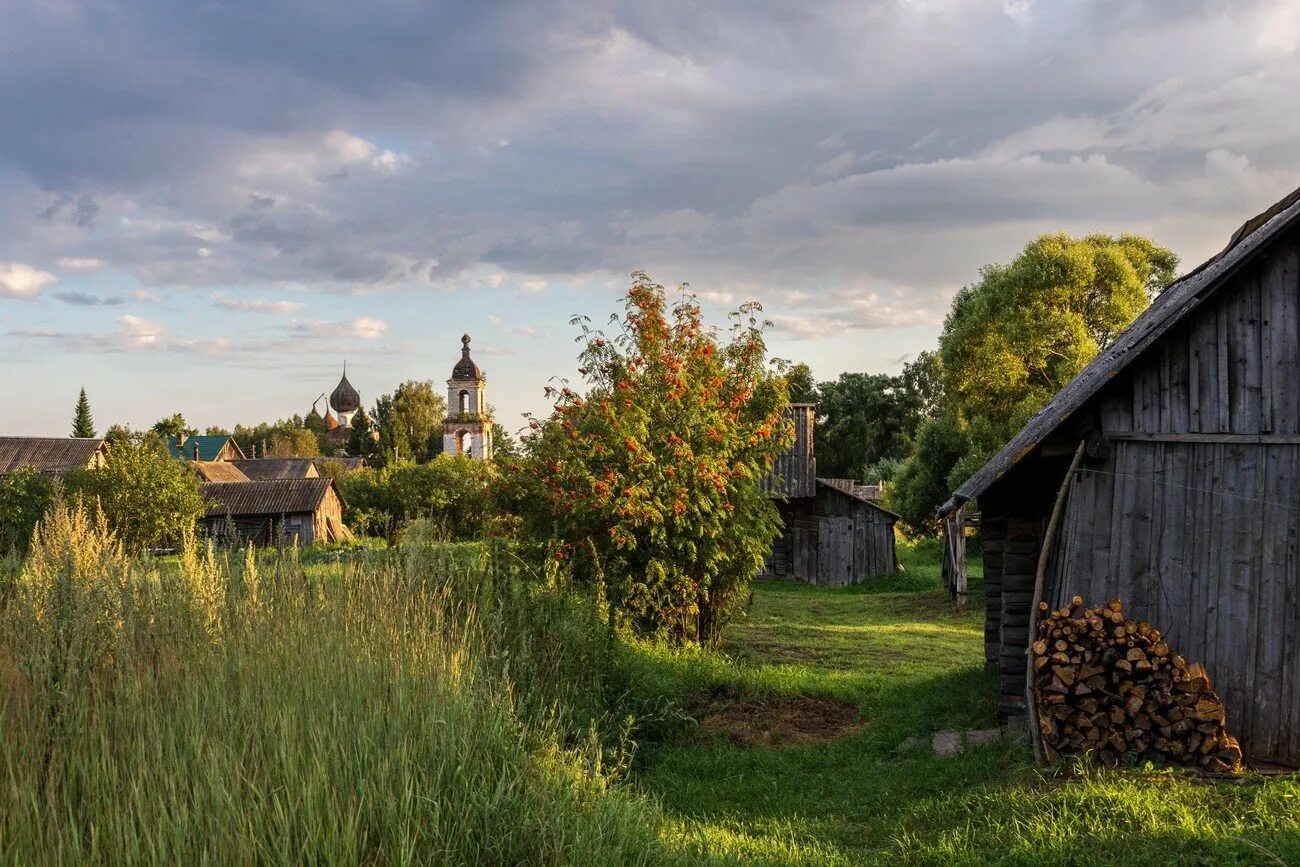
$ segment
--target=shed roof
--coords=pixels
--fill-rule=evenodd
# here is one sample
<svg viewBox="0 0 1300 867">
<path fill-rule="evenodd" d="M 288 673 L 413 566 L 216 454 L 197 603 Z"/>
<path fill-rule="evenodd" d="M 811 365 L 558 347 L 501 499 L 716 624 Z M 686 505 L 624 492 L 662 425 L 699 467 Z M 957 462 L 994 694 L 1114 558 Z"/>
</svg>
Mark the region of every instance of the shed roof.
<svg viewBox="0 0 1300 867">
<path fill-rule="evenodd" d="M 195 435 L 186 437 L 182 444 L 176 436 L 169 436 L 167 442 L 168 450 L 172 457 L 187 460 L 194 460 L 194 447 L 198 447 L 198 461 L 213 461 L 218 458 L 227 443 L 231 443 L 238 455 L 242 458 L 244 454 L 233 438 L 227 435 Z"/>
<path fill-rule="evenodd" d="M 1300 220 L 1300 192 L 1299 188 L 1259 215 L 1246 222 L 1232 237 L 1224 250 L 1170 286 L 1108 347 L 1068 383 L 987 463 L 958 488 L 940 510 L 940 514 L 950 513 L 963 503 L 975 499 L 1039 445 L 1107 384 L 1171 328 L 1186 317 L 1270 242 Z"/>
<path fill-rule="evenodd" d="M 99 438 L 38 437 L 0 437 L 0 475 L 27 466 L 41 472 L 60 472 L 88 467 L 95 456 L 105 445 L 105 441 Z"/>
<path fill-rule="evenodd" d="M 191 465 L 204 482 L 248 482 L 250 478 L 236 466 L 235 462 L 225 461 L 190 461 Z"/>
<path fill-rule="evenodd" d="M 209 482 L 200 484 L 200 493 L 209 503 L 206 512 L 207 517 L 221 516 L 301 514 L 313 512 L 321 505 L 330 489 L 334 487 L 332 480 L 327 478 L 285 479 L 239 482 Z"/>
<path fill-rule="evenodd" d="M 231 462 L 250 480 L 292 479 L 314 478 L 319 475 L 312 459 L 295 457 L 273 457 L 269 458 L 236 460 Z"/>
</svg>

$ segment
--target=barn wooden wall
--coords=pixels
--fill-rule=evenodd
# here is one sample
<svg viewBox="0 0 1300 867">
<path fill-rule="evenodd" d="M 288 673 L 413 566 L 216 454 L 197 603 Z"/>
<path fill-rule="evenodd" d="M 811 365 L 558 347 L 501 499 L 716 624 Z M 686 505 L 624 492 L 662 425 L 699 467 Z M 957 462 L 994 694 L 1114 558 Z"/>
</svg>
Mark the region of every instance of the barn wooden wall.
<svg viewBox="0 0 1300 867">
<path fill-rule="evenodd" d="M 1131 615 L 1157 624 L 1186 659 L 1204 662 L 1227 706 L 1229 726 L 1252 757 L 1300 762 L 1300 659 L 1293 650 L 1300 623 L 1300 584 L 1297 573 L 1300 534 L 1300 248 L 1293 237 L 1263 255 L 1165 337 L 1099 395 L 1095 409 L 1111 448 L 1105 460 L 1085 463 L 1072 490 L 1052 568 L 1049 602 L 1058 607 L 1075 593 L 1092 603 L 1121 598 Z M 1021 635 L 1004 636 L 1000 656 L 1023 654 Z"/>
</svg>

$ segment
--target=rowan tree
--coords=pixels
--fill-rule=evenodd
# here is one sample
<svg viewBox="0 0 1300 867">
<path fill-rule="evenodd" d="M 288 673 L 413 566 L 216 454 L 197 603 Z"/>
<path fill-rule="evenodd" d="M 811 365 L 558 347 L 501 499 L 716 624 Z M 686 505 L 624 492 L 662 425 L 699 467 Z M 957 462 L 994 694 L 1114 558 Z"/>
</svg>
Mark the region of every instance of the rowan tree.
<svg viewBox="0 0 1300 867">
<path fill-rule="evenodd" d="M 585 394 L 563 382 L 546 390 L 555 407 L 546 419 L 531 419 L 524 460 L 506 464 L 507 477 L 519 480 L 518 495 L 525 524 L 555 567 L 594 588 L 612 621 L 642 634 L 713 645 L 780 531 L 778 512 L 759 484 L 793 434 L 784 412 L 788 404 L 785 379 L 768 366 L 758 304 L 745 304 L 734 314 L 728 337 L 705 326 L 695 300 L 686 294 L 670 308 L 663 288 L 638 271 L 625 300 L 625 314 L 611 318 L 612 334 L 592 329 L 584 317 L 573 321 L 582 328 L 579 374 Z"/>
</svg>

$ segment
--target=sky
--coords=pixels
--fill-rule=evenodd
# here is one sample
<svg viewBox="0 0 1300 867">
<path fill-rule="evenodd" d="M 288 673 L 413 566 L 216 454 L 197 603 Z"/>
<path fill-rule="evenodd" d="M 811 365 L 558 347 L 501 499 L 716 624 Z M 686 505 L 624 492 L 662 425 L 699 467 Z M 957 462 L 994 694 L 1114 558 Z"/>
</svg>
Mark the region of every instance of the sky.
<svg viewBox="0 0 1300 867">
<path fill-rule="evenodd" d="M 638 268 L 671 288 L 687 282 L 715 324 L 742 301 L 763 303 L 773 356 L 808 362 L 820 380 L 848 371 L 892 371 L 934 344 L 952 295 L 987 263 L 1008 261 L 1040 232 L 1140 232 L 1176 250 L 1188 270 L 1217 251 L 1241 223 L 1300 184 L 1300 5 L 1288 0 L 812 0 L 443 2 L 0 0 L 0 366 L 9 399 L 0 434 L 68 433 L 78 388 L 86 387 L 97 423 L 143 426 L 179 410 L 197 427 L 254 423 L 304 413 L 347 372 L 367 403 L 405 379 L 446 380 L 467 331 L 501 422 L 514 431 L 524 410 L 544 410 L 543 386 L 576 368 L 575 313 L 604 323 Z"/>
</svg>

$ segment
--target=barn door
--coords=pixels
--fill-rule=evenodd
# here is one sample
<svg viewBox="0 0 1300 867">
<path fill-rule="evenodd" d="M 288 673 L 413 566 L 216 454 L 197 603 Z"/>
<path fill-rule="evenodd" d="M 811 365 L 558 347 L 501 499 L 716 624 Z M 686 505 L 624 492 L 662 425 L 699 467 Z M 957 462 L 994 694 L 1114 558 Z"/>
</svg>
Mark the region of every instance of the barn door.
<svg viewBox="0 0 1300 867">
<path fill-rule="evenodd" d="M 855 581 L 855 529 L 856 523 L 853 517 L 842 517 L 824 516 L 819 519 L 819 539 L 817 583 L 822 586 L 838 587 L 847 586 Z"/>
</svg>

